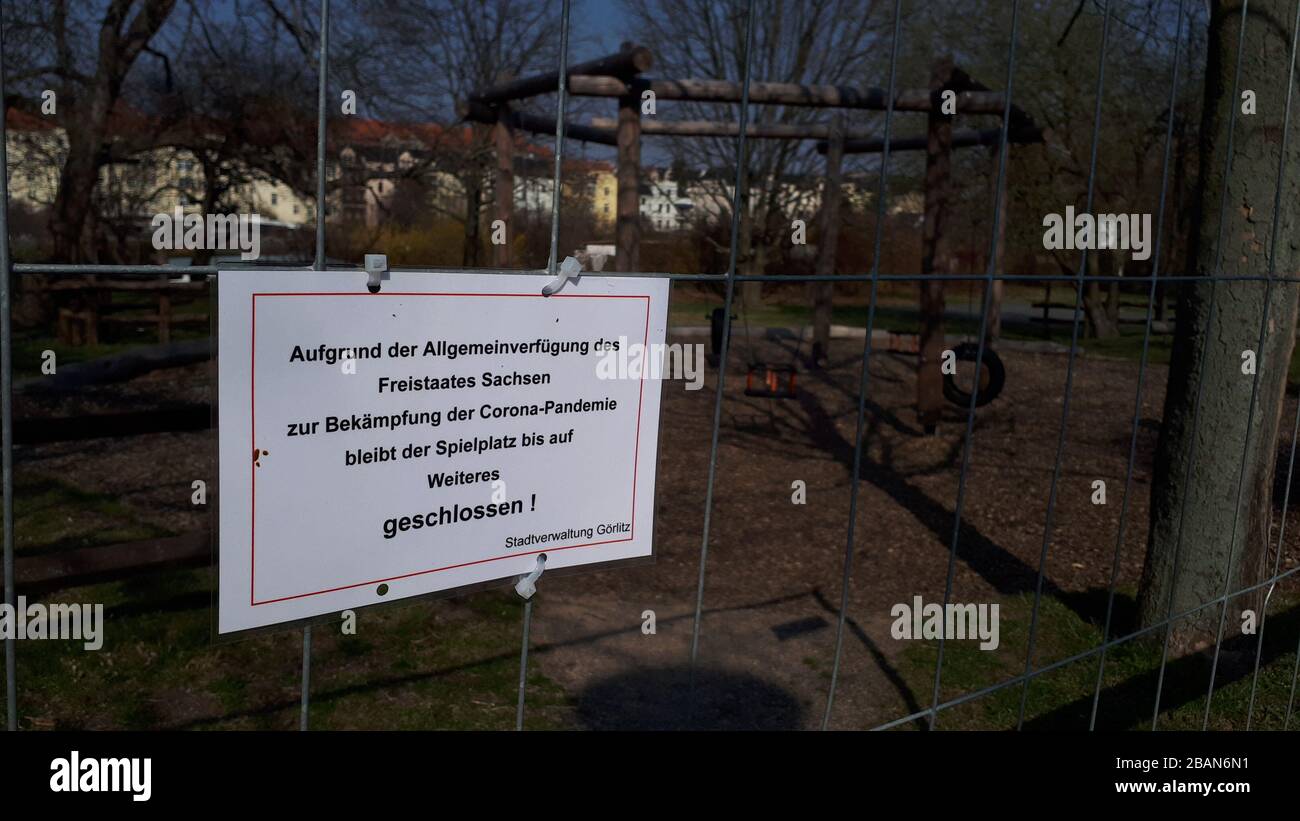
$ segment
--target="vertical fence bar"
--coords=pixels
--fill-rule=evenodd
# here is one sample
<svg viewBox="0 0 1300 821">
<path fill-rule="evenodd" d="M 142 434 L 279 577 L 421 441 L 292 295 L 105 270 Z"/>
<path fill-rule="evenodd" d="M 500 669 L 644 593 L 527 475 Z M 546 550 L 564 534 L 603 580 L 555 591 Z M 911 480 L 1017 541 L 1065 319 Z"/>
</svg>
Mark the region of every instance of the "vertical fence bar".
<svg viewBox="0 0 1300 821">
<path fill-rule="evenodd" d="M 329 0 L 321 0 L 321 12 L 318 66 L 317 202 L 316 213 L 314 270 L 321 271 L 326 270 L 325 227 L 326 219 L 327 115 Z M 312 628 L 309 624 L 303 629 L 300 730 L 306 732 L 309 728 Z"/>
<path fill-rule="evenodd" d="M 852 570 L 857 506 L 861 481 L 861 467 L 865 420 L 865 403 L 869 381 L 869 366 L 878 292 L 879 270 L 884 225 L 886 218 L 887 183 L 896 89 L 897 67 L 901 26 L 901 0 L 896 0 L 894 8 L 894 24 L 892 36 L 887 106 L 884 123 L 884 133 L 881 162 L 877 193 L 877 213 L 873 245 L 871 288 L 859 385 L 854 453 L 844 563 L 841 584 L 841 597 L 835 639 L 831 677 L 822 725 L 823 730 L 828 729 L 832 713 L 841 661 Z M 829 357 L 829 350 L 822 352 Z"/>
<path fill-rule="evenodd" d="M 1173 614 L 1188 498 L 1190 494 L 1185 492 L 1180 507 L 1178 532 L 1171 569 L 1171 580 L 1166 617 L 1165 633 L 1152 716 L 1152 731 L 1157 728 L 1164 679 L 1173 627 Z M 1230 98 L 1228 136 L 1226 144 L 1225 179 L 1230 178 L 1233 157 L 1235 127 L 1238 105 L 1242 59 L 1245 52 L 1245 34 L 1249 5 L 1248 0 L 1243 0 L 1232 94 Z M 1219 225 L 1215 249 L 1215 264 L 1210 273 L 1210 294 L 1207 311 L 1206 330 L 1207 338 L 1213 328 L 1216 305 L 1217 286 L 1222 265 L 1229 187 L 1224 184 L 1219 213 Z M 1206 365 L 1209 358 L 1206 354 L 1201 361 L 1197 381 L 1197 395 L 1194 401 L 1188 459 L 1184 486 L 1190 486 L 1196 452 L 1196 436 L 1199 423 L 1199 413 L 1204 392 Z"/>
<path fill-rule="evenodd" d="M 556 276 L 558 251 L 563 156 L 567 94 L 568 48 L 571 4 L 570 0 L 563 0 L 561 14 L 561 34 L 558 77 L 556 124 L 556 143 L 552 200 L 551 230 L 548 257 L 547 272 L 550 277 Z M 526 701 L 526 684 L 528 652 L 530 642 L 532 609 L 531 597 L 525 604 L 522 626 L 521 650 L 516 723 L 516 731 L 523 731 Z"/>
<path fill-rule="evenodd" d="M 1297 684 L 1297 680 L 1300 679 L 1300 640 L 1297 641 L 1296 659 L 1293 668 L 1293 679 L 1284 720 L 1283 732 L 1289 729 L 1289 724 L 1293 710 Z"/>
<path fill-rule="evenodd" d="M 1248 408 L 1232 529 L 1230 533 L 1229 552 L 1226 563 L 1223 594 L 1226 598 L 1231 588 L 1233 560 L 1235 553 L 1235 540 L 1245 485 L 1245 477 L 1255 410 L 1257 403 L 1260 374 L 1264 367 L 1264 344 L 1269 324 L 1269 310 L 1274 281 L 1281 200 L 1288 142 L 1296 50 L 1296 26 L 1293 24 L 1293 35 L 1279 159 L 1279 164 L 1274 202 L 1267 273 L 1261 320 L 1256 349 L 1257 361 L 1251 384 L 1251 393 Z M 1218 627 L 1203 720 L 1203 731 L 1208 728 L 1220 651 L 1227 619 L 1229 600 L 1225 598 L 1221 608 L 1221 617 Z M 1262 648 L 1262 619 L 1261 615 L 1261 631 L 1258 639 Z M 1300 2 L 1296 10 L 1300 14 Z M 1252 707 L 1254 689 L 1252 683 Z"/>
<path fill-rule="evenodd" d="M 532 610 L 532 602 L 530 598 L 525 603 L 522 627 L 522 634 L 517 699 L 516 724 L 515 731 L 523 731 L 524 723 L 526 696 L 526 681 Z"/>
<path fill-rule="evenodd" d="M 304 627 L 303 634 L 301 668 L 301 680 L 300 715 L 299 730 L 306 732 L 309 728 L 310 690 L 311 666 L 312 628 L 310 624 Z"/>
<path fill-rule="evenodd" d="M 1006 79 L 1004 109 L 1002 117 L 997 181 L 993 209 L 989 259 L 984 281 L 980 327 L 977 347 L 976 374 L 970 397 L 956 500 L 943 606 L 945 611 L 951 598 L 955 575 L 956 559 L 972 444 L 974 420 L 980 381 L 978 374 L 986 344 L 990 303 L 997 256 L 996 249 L 999 242 L 1000 219 L 1004 218 L 1001 207 L 1004 199 L 1001 194 L 1005 182 L 1008 159 L 1008 138 L 1018 30 L 1020 0 L 1013 0 Z M 941 681 L 945 644 L 942 632 L 938 644 L 935 675 L 928 726 L 932 731 L 936 724 L 941 692 Z"/>
<path fill-rule="evenodd" d="M 326 219 L 327 127 L 328 44 L 329 16 L 329 0 L 321 0 L 321 17 L 319 43 L 318 72 L 317 153 L 317 207 L 315 231 L 315 270 L 322 271 L 326 270 L 325 223 Z"/>
<path fill-rule="evenodd" d="M 570 0 L 563 0 L 561 14 L 561 34 L 558 78 L 556 124 L 556 143 L 552 200 L 552 217 L 547 270 L 550 277 L 556 276 L 558 251 L 562 173 L 565 133 L 565 120 L 567 104 L 567 65 L 569 30 L 571 5 Z"/>
<path fill-rule="evenodd" d="M 325 130 L 327 124 L 325 114 L 325 95 L 329 88 L 329 0 L 321 0 L 321 28 L 320 57 L 317 57 L 316 124 L 316 261 L 312 268 L 325 271 Z"/>
<path fill-rule="evenodd" d="M 1140 356 L 1130 446 L 1115 551 L 1113 557 L 1097 674 L 1089 722 L 1089 731 L 1095 730 L 1095 726 L 1113 616 L 1115 596 L 1131 498 L 1132 480 L 1136 459 L 1145 373 L 1148 360 L 1160 263 L 1173 131 L 1176 113 L 1182 25 L 1186 0 L 1180 0 L 1178 19 L 1174 37 L 1174 50 L 1168 109 L 1169 113 L 1162 164 L 1161 188 L 1157 214 L 1153 262 L 1145 321 L 1142 351 Z"/>
<path fill-rule="evenodd" d="M 11 607 L 16 607 L 14 569 L 14 534 L 12 403 L 12 378 L 11 271 L 7 217 L 8 194 L 7 183 L 7 104 L 0 102 L 0 441 L 1 456 L 0 480 L 3 484 L 3 561 L 4 601 Z M 8 731 L 17 731 L 16 684 L 16 635 L 5 639 L 6 723 Z M 0 101 L 4 100 L 3 53 L 4 26 L 0 23 Z"/>
<path fill-rule="evenodd" d="M 1300 406 L 1298 406 L 1292 434 L 1292 446 L 1288 466 L 1286 486 L 1281 513 L 1277 552 L 1270 585 L 1266 593 L 1260 616 L 1259 632 L 1248 708 L 1246 730 L 1249 731 L 1252 723 L 1264 637 L 1264 632 L 1269 603 L 1276 588 L 1284 543 L 1286 520 L 1289 507 L 1298 441 L 1300 441 Z M 1300 4 L 1298 4 L 1298 16 L 1300 16 Z"/>
<path fill-rule="evenodd" d="M 1017 730 L 1022 729 L 1031 679 L 1028 675 L 1032 668 L 1047 557 L 1049 552 L 1061 470 L 1066 441 L 1075 365 L 1077 358 L 1079 333 L 1088 257 L 1088 247 L 1081 248 L 1071 340 L 1068 356 L 1061 416 L 1039 560 L 1026 654 L 1025 671 L 1017 720 Z M 1085 202 L 1085 213 L 1091 213 L 1095 187 L 1100 127 L 1104 94 L 1105 69 L 1111 17 L 1109 0 L 1102 3 L 1103 27 L 1098 59 L 1098 73 L 1089 171 Z"/>
<path fill-rule="evenodd" d="M 723 331 L 718 363 L 718 378 L 713 415 L 709 464 L 708 468 L 696 598 L 693 620 L 689 664 L 688 721 L 693 718 L 695 685 L 713 500 L 726 369 L 728 364 L 731 324 L 730 319 L 734 296 L 742 202 L 748 202 L 741 192 L 747 184 L 746 167 L 747 163 L 746 144 L 754 30 L 755 0 L 749 0 L 748 4 L 741 105 L 737 147 L 737 167 L 732 202 L 732 217 L 729 254 L 724 300 Z"/>
</svg>

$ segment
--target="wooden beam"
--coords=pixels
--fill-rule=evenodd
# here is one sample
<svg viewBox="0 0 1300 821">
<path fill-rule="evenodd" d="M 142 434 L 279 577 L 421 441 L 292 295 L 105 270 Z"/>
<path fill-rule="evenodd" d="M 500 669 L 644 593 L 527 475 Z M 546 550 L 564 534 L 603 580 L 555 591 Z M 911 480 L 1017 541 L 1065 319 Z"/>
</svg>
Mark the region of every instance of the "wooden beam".
<svg viewBox="0 0 1300 821">
<path fill-rule="evenodd" d="M 189 404 L 166 409 L 69 417 L 46 417 L 14 420 L 14 441 L 21 444 L 33 444 L 101 438 L 116 438 L 164 432 L 207 430 L 211 425 L 212 408 L 205 404 Z"/>
<path fill-rule="evenodd" d="M 615 130 L 594 128 L 580 123 L 565 123 L 565 139 L 614 146 L 618 144 Z M 511 123 L 512 127 L 532 133 L 554 137 L 556 132 L 554 117 L 546 117 L 524 112 L 516 112 Z"/>
<path fill-rule="evenodd" d="M 15 563 L 16 582 L 26 590 L 44 591 L 136 576 L 139 572 L 184 566 L 201 565 L 211 562 L 210 532 L 200 531 L 177 536 L 65 550 L 29 556 L 20 555 Z"/>
<path fill-rule="evenodd" d="M 739 123 L 695 120 L 655 120 L 642 121 L 642 133 L 655 136 L 710 137 L 736 137 L 739 133 Z M 747 137 L 761 139 L 819 139 L 816 149 L 820 153 L 826 153 L 830 125 L 823 123 L 794 124 L 774 123 L 763 124 L 751 123 L 746 128 Z M 843 153 L 878 153 L 884 150 L 884 141 L 871 130 L 846 128 L 843 132 L 844 140 Z M 997 145 L 1001 139 L 1001 128 L 954 131 L 952 142 L 953 148 L 985 145 Z M 890 140 L 890 152 L 926 150 L 929 137 L 921 135 L 909 137 L 895 137 Z M 1041 142 L 1041 134 L 1017 132 L 1013 129 L 1008 134 L 1008 143 Z M 590 127 L 602 131 L 611 131 L 617 127 L 617 118 L 593 117 L 590 121 Z"/>
<path fill-rule="evenodd" d="M 954 131 L 950 145 L 955 148 L 979 146 L 999 145 L 1001 138 L 1001 128 Z M 872 137 L 868 139 L 851 139 L 846 141 L 844 148 L 845 153 L 881 153 L 884 148 L 884 140 L 878 137 Z M 890 152 L 926 150 L 928 145 L 928 135 L 908 137 L 891 138 L 890 145 Z M 1021 132 L 1011 129 L 1008 133 L 1008 144 L 1024 144 L 1042 141 L 1042 135 L 1036 132 Z M 819 143 L 816 147 L 819 153 L 826 153 L 826 143 Z"/>
<path fill-rule="evenodd" d="M 511 128 L 530 133 L 554 137 L 555 133 L 555 119 L 525 112 L 511 111 L 508 122 Z M 613 146 L 618 145 L 614 128 L 596 128 L 582 123 L 565 123 L 565 138 L 581 141 Z M 463 120 L 494 125 L 498 123 L 498 107 L 471 100 L 458 103 L 457 110 L 458 114 Z"/>
<path fill-rule="evenodd" d="M 640 228 L 639 183 L 641 167 L 641 135 L 640 100 L 638 95 L 625 95 L 619 98 L 619 111 L 617 137 L 617 204 L 616 227 L 616 271 L 627 272 L 638 270 L 639 260 Z"/>
<path fill-rule="evenodd" d="M 919 305 L 920 315 L 920 350 L 917 379 L 917 401 L 919 421 L 927 434 L 934 434 L 940 419 L 944 401 L 943 392 L 942 355 L 944 348 L 944 282 L 932 275 L 948 273 L 951 267 L 948 241 L 946 237 L 950 213 L 952 117 L 936 109 L 929 112 L 925 184 L 925 197 Z M 935 62 L 931 77 L 931 90 L 937 98 L 950 81 L 952 66 L 950 57 Z"/>
<path fill-rule="evenodd" d="M 91 386 L 123 382 L 156 370 L 186 366 L 212 359 L 212 342 L 205 336 L 201 339 L 141 348 L 134 348 L 124 353 L 83 362 L 77 362 L 61 365 L 55 375 L 31 377 L 14 384 L 14 393 L 73 393 Z"/>
<path fill-rule="evenodd" d="M 202 291 L 208 288 L 207 282 L 162 282 L 156 279 L 144 280 L 115 280 L 93 279 L 79 279 L 59 279 L 45 282 L 32 289 L 42 291 L 78 291 L 82 290 L 109 291 L 166 291 L 173 292 Z M 177 267 L 174 275 L 184 274 L 186 269 Z"/>
<path fill-rule="evenodd" d="M 741 102 L 743 93 L 741 84 L 728 81 L 692 79 L 676 80 L 654 80 L 638 78 L 629 81 L 615 77 L 578 74 L 569 78 L 568 92 L 577 96 L 607 97 L 638 96 L 645 90 L 653 91 L 657 100 L 689 100 L 701 102 Z M 809 85 L 782 83 L 751 82 L 749 102 L 757 104 L 772 104 L 805 107 L 826 107 L 883 111 L 887 109 L 887 92 L 878 88 L 859 89 L 845 86 Z M 957 93 L 957 112 L 973 114 L 1002 114 L 1005 107 L 1005 95 L 999 92 L 987 91 L 969 91 Z M 938 107 L 929 90 L 902 90 L 895 99 L 895 110 L 925 112 Z"/>
<path fill-rule="evenodd" d="M 954 67 L 948 87 L 959 92 L 971 91 L 975 92 L 990 91 L 989 87 L 971 77 L 966 71 L 958 67 Z M 1038 128 L 1030 116 L 1023 110 L 1013 104 L 1010 108 L 1010 130 L 1018 132 L 1038 132 Z"/>
<path fill-rule="evenodd" d="M 626 44 L 619 52 L 569 67 L 568 72 L 569 82 L 576 75 L 609 75 L 613 78 L 627 78 L 648 70 L 653 66 L 653 54 L 648 48 Z M 554 71 L 497 85 L 471 95 L 471 99 L 486 103 L 501 103 L 556 92 L 559 84 L 559 71 Z"/>
<path fill-rule="evenodd" d="M 735 137 L 739 135 L 739 124 L 734 122 L 720 122 L 696 120 L 671 120 L 649 119 L 642 122 L 642 133 L 647 135 L 676 136 Z M 749 138 L 768 139 L 815 139 L 824 140 L 828 138 L 829 126 L 823 123 L 799 124 L 767 123 L 749 123 L 745 132 Z M 613 118 L 593 117 L 590 122 L 592 127 L 600 129 L 616 128 L 617 120 Z M 862 139 L 872 138 L 874 132 L 858 129 L 846 131 L 846 136 Z"/>
</svg>

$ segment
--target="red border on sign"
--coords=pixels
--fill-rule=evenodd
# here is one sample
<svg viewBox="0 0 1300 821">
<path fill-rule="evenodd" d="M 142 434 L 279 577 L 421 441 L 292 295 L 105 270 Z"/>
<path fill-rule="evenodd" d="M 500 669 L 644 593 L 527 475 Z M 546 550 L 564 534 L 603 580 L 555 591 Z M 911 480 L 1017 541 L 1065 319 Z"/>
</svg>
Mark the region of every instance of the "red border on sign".
<svg viewBox="0 0 1300 821">
<path fill-rule="evenodd" d="M 514 552 L 484 559 L 334 587 L 312 592 L 258 601 L 255 597 L 256 550 L 255 545 L 256 518 L 255 513 L 256 491 L 256 465 L 251 466 L 250 499 L 250 607 L 298 599 L 418 576 L 521 556 L 633 541 L 635 537 L 636 492 L 640 429 L 645 379 L 641 378 L 639 392 L 633 468 L 631 530 L 628 538 L 546 548 L 524 552 Z M 255 431 L 256 298 L 261 297 L 298 297 L 302 296 L 371 298 L 378 297 L 504 297 L 543 299 L 644 299 L 646 306 L 646 320 L 643 345 L 647 347 L 650 313 L 650 295 L 602 295 L 558 294 L 546 297 L 536 293 L 411 292 L 383 292 L 378 294 L 342 292 L 256 292 L 251 294 L 250 397 L 250 433 L 255 454 L 257 449 Z"/>
</svg>

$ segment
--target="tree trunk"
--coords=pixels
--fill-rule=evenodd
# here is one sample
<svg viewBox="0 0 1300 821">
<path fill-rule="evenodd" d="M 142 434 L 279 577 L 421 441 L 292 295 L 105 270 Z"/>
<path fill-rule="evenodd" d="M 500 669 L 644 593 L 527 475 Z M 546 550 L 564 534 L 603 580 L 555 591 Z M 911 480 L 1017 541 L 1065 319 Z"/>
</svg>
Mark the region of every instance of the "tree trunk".
<svg viewBox="0 0 1300 821">
<path fill-rule="evenodd" d="M 68 151 L 60 173 L 58 189 L 51 214 L 51 231 L 55 247 L 65 254 L 66 261 L 76 263 L 93 261 L 96 255 L 94 237 L 88 235 L 86 223 L 91 212 L 93 192 L 99 180 L 99 170 L 108 160 L 106 146 L 109 118 L 120 95 L 122 85 L 135 60 L 170 14 L 177 0 L 144 0 L 135 16 L 126 20 L 134 4 L 130 2 L 114 2 L 105 13 L 98 34 L 98 51 L 95 73 L 85 83 L 75 102 L 76 114 L 61 121 L 67 131 Z M 73 66 L 62 66 L 70 72 Z"/>
<path fill-rule="evenodd" d="M 85 226 L 102 160 L 99 149 L 104 140 L 103 117 L 99 117 L 100 123 L 87 125 L 84 129 L 77 129 L 69 133 L 69 150 L 60 174 L 57 194 L 51 213 L 51 232 L 55 247 L 66 253 L 68 262 L 80 263 L 93 261 L 93 241 L 83 236 Z M 88 119 L 93 123 L 97 110 L 103 103 L 92 102 Z"/>
<path fill-rule="evenodd" d="M 464 234 L 462 252 L 462 264 L 466 267 L 477 267 L 480 248 L 480 219 L 482 195 L 481 177 L 476 162 L 464 179 L 465 201 Z"/>
<path fill-rule="evenodd" d="M 1182 287 L 1176 317 L 1177 328 L 1152 488 L 1147 556 L 1139 596 L 1139 621 L 1147 627 L 1225 594 L 1260 581 L 1266 571 L 1273 477 L 1280 415 L 1297 320 L 1297 291 L 1259 281 L 1201 281 Z M 1285 172 L 1278 174 L 1283 114 L 1282 105 L 1261 106 L 1255 115 L 1236 115 L 1231 158 L 1227 155 L 1230 118 L 1239 101 L 1233 84 L 1242 0 L 1217 0 L 1213 3 L 1200 152 L 1199 215 L 1193 259 L 1200 276 L 1259 276 L 1267 273 L 1276 184 L 1285 185 L 1275 227 L 1282 233 L 1273 270 L 1279 275 L 1296 270 L 1300 255 L 1291 239 L 1298 229 L 1300 196 L 1294 172 L 1300 159 L 1300 139 L 1293 117 Z M 1257 0 L 1251 5 L 1240 87 L 1254 90 L 1261 100 L 1284 100 L 1287 92 L 1287 71 L 1289 32 L 1261 21 L 1291 19 L 1290 0 Z M 1221 610 L 1211 605 L 1174 624 L 1171 647 L 1176 654 L 1193 650 L 1216 638 Z M 1259 607 L 1259 594 L 1231 599 L 1228 624 L 1240 624 L 1239 610 Z M 1243 372 L 1243 351 L 1255 351 L 1257 376 Z M 1227 247 L 1218 247 L 1220 203 L 1226 201 L 1222 234 Z M 1247 414 L 1254 379 L 1259 387 L 1254 414 Z M 1267 319 L 1264 349 L 1257 350 L 1261 321 Z M 1193 416 L 1198 392 L 1202 394 L 1198 420 Z"/>
<path fill-rule="evenodd" d="M 617 141 L 617 187 L 616 191 L 615 264 L 619 272 L 635 272 L 640 266 L 641 221 L 640 214 L 640 191 L 642 171 L 640 101 L 634 94 L 619 98 Z"/>
<path fill-rule="evenodd" d="M 1116 249 L 1112 257 L 1107 274 L 1114 278 L 1107 284 L 1106 307 L 1106 315 L 1118 335 L 1120 327 L 1120 281 L 1124 274 L 1124 269 L 1128 254 L 1128 250 Z"/>
<path fill-rule="evenodd" d="M 1089 279 L 1084 287 L 1084 310 L 1089 334 L 1092 338 L 1103 339 L 1115 337 L 1118 333 L 1118 326 L 1111 320 L 1101 295 L 1099 280 Z M 1087 263 L 1087 272 L 1090 277 L 1099 275 L 1100 266 L 1099 251 L 1093 251 L 1088 254 Z"/>
</svg>

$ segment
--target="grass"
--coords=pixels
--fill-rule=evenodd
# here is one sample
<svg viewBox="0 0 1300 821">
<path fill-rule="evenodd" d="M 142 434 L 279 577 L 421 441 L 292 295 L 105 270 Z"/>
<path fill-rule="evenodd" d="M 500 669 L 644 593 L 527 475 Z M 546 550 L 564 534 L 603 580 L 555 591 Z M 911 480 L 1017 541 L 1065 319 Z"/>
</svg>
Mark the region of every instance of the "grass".
<svg viewBox="0 0 1300 821">
<path fill-rule="evenodd" d="M 40 376 L 45 350 L 54 351 L 56 366 L 86 361 L 119 354 L 137 347 L 142 343 L 122 341 L 78 346 L 65 344 L 47 336 L 18 333 L 13 338 L 13 365 L 15 381 Z"/>
<path fill-rule="evenodd" d="M 15 482 L 15 551 L 26 555 L 166 536 L 175 534 L 146 521 L 135 511 L 112 495 L 87 491 L 55 478 L 41 477 Z M 76 517 L 69 515 L 69 511 L 76 511 Z"/>
<path fill-rule="evenodd" d="M 287 729 L 297 726 L 301 633 L 293 629 L 232 642 L 213 639 L 210 569 L 145 572 L 127 580 L 75 588 L 40 597 L 40 601 L 99 603 L 105 608 L 104 646 L 90 653 L 77 641 L 22 641 L 17 656 L 22 727 L 45 729 L 140 729 L 171 728 Z M 339 621 L 315 630 L 312 723 L 313 728 L 502 729 L 513 728 L 522 603 L 504 591 L 488 591 L 454 601 L 417 601 L 358 611 L 356 635 L 341 635 Z M 50 477 L 19 483 L 15 489 L 16 548 L 19 556 L 168 535 L 109 495 L 85 491 Z M 540 729 L 564 726 L 569 704 L 559 687 L 535 672 L 529 679 L 527 726 Z"/>
<path fill-rule="evenodd" d="M 1157 684 L 1162 687 L 1159 729 L 1201 730 L 1212 661 L 1205 653 L 1168 661 L 1163 682 L 1159 682 L 1163 630 L 1109 648 L 1097 716 L 1097 729 L 1144 730 L 1151 728 Z M 996 650 L 982 651 L 975 640 L 945 642 L 941 697 L 946 701 L 990 687 L 1024 673 L 1033 595 L 1024 595 L 1000 600 L 1000 645 Z M 1251 724 L 1252 729 L 1282 729 L 1295 667 L 1296 630 L 1300 625 L 1300 594 L 1278 596 L 1270 606 L 1264 632 L 1264 649 Z M 1028 689 L 1025 711 L 1026 729 L 1076 731 L 1088 729 L 1100 656 L 1093 654 L 1033 678 Z M 1245 729 L 1250 706 L 1256 638 L 1241 635 L 1229 621 L 1217 674 L 1208 729 L 1215 730 Z M 1102 637 L 1101 621 L 1082 618 L 1056 598 L 1043 597 L 1036 634 L 1035 669 L 1099 647 Z M 1016 728 L 1024 685 L 1018 683 L 988 693 L 940 713 L 939 729 L 1000 730 Z M 920 641 L 902 651 L 900 670 L 914 692 L 931 693 L 938 650 L 936 641 Z M 1117 600 L 1117 613 L 1131 600 L 1131 593 Z"/>
<path fill-rule="evenodd" d="M 105 611 L 104 647 L 91 653 L 76 641 L 21 642 L 17 657 L 22 727 L 47 729 L 293 728 L 297 721 L 301 632 L 291 630 L 228 642 L 215 642 L 211 622 L 211 572 L 206 569 L 147 572 L 127 580 L 66 590 L 39 598 L 45 602 L 103 603 Z M 405 601 L 396 606 L 358 610 L 356 635 L 341 635 L 339 621 L 315 630 L 312 726 L 316 728 L 503 729 L 513 728 L 522 604 L 512 593 L 489 591 L 452 601 Z M 19 556 L 171 535 L 141 519 L 136 511 L 109 495 L 85 491 L 55 478 L 36 478 L 15 485 L 16 550 Z M 565 726 L 570 704 L 558 686 L 535 672 L 529 678 L 527 727 L 539 729 Z"/>
<path fill-rule="evenodd" d="M 294 629 L 232 641 L 215 642 L 209 618 L 210 573 L 209 569 L 160 572 L 129 580 L 65 591 L 50 600 L 104 603 L 105 609 L 104 647 L 89 653 L 76 641 L 26 641 L 17 649 L 21 726 L 45 729 L 290 729 L 298 726 L 301 632 Z M 504 591 L 487 591 L 457 600 L 405 602 L 397 606 L 358 611 L 355 635 L 341 635 L 339 622 L 320 624 L 314 629 L 311 722 L 312 729 L 511 729 L 514 725 L 522 603 Z M 570 705 L 558 686 L 535 672 L 529 676 L 527 727 L 534 729 L 562 728 Z"/>
</svg>

